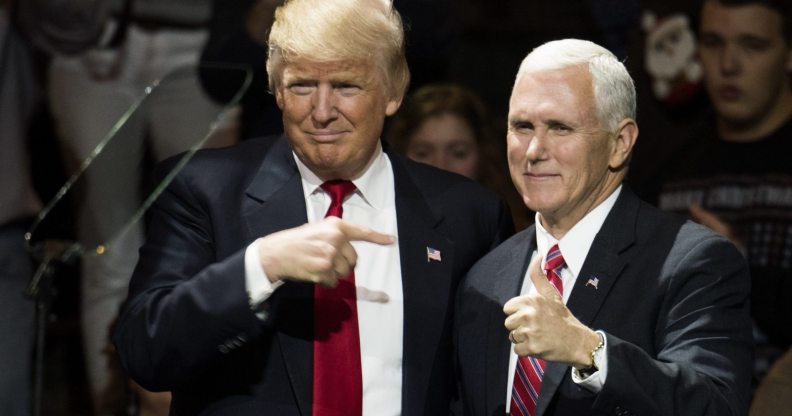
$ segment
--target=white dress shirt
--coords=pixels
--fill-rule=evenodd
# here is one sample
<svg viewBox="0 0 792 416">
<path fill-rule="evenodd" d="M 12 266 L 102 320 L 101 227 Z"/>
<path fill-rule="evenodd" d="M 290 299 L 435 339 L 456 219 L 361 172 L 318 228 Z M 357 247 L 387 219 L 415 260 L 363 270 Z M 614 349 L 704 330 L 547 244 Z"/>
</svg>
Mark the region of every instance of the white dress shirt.
<svg viewBox="0 0 792 416">
<path fill-rule="evenodd" d="M 364 415 L 399 415 L 401 410 L 404 307 L 399 249 L 398 243 L 385 246 L 353 240 L 352 245 L 359 256 L 355 269 L 359 331 L 360 335 L 363 396 L 362 406 Z M 358 189 L 343 202 L 343 219 L 398 238 L 395 204 L 395 193 L 393 172 L 390 161 L 379 145 L 373 157 L 360 176 L 351 179 Z M 257 241 L 248 246 L 245 255 L 246 283 L 251 304 L 255 305 L 268 298 L 283 282 L 271 284 L 261 267 L 257 246 Z M 301 177 L 306 204 L 308 223 L 322 221 L 330 204 L 330 196 L 319 187 L 324 182 L 312 172 L 294 155 Z"/>
<path fill-rule="evenodd" d="M 563 300 L 566 305 L 572 290 L 593 242 L 596 236 L 615 203 L 622 188 L 621 184 L 609 197 L 587 214 L 567 232 L 565 236 L 559 241 L 546 231 L 541 224 L 539 212 L 535 218 L 537 250 L 532 253 L 531 258 L 542 252 L 545 260 L 548 252 L 557 243 L 567 265 L 561 270 L 561 276 L 563 287 Z M 601 390 L 607 375 L 607 354 L 603 353 L 603 358 L 599 363 L 599 371 L 595 372 L 586 378 L 582 378 L 573 367 L 572 376 L 574 382 L 595 393 Z M 510 356 L 507 389 L 507 412 L 510 406 L 513 380 L 518 357 L 513 348 Z M 535 294 L 536 290 L 532 283 L 527 269 L 521 290 L 521 295 Z M 543 259 L 542 268 L 545 268 Z"/>
</svg>

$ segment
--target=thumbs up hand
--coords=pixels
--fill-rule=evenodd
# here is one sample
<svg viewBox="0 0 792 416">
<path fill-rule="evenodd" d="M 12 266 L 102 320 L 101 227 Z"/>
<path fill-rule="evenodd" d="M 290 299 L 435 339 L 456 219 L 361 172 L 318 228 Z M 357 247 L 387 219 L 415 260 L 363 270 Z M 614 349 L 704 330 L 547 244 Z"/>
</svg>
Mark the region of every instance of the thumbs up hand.
<svg viewBox="0 0 792 416">
<path fill-rule="evenodd" d="M 531 356 L 549 361 L 559 362 L 573 366 L 578 369 L 587 368 L 591 365 L 591 351 L 599 345 L 600 339 L 598 334 L 581 323 L 564 304 L 562 297 L 541 270 L 542 256 L 536 255 L 529 265 L 529 275 L 537 293 L 514 297 L 505 304 L 503 310 L 507 316 L 505 326 L 516 353 L 521 356 Z"/>
</svg>

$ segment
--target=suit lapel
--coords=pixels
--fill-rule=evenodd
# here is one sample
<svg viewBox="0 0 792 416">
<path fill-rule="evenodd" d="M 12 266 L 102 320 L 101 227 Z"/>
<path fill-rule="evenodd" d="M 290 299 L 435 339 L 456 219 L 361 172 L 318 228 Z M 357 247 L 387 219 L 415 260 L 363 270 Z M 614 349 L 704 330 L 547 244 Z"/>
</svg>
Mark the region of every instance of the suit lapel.
<svg viewBox="0 0 792 416">
<path fill-rule="evenodd" d="M 488 342 L 485 355 L 487 361 L 485 378 L 487 387 L 485 404 L 486 414 L 502 413 L 505 409 L 508 378 L 512 376 L 509 372 L 509 359 L 512 347 L 504 326 L 506 317 L 501 308 L 490 312 L 486 338 Z M 529 262 L 531 253 L 535 250 L 535 230 L 533 226 L 521 232 L 510 248 L 506 259 L 495 274 L 493 281 L 496 304 L 502 306 L 510 299 L 520 294 L 524 276 Z"/>
<path fill-rule="evenodd" d="M 394 174 L 397 223 L 404 304 L 403 362 L 402 377 L 403 387 L 402 414 L 420 414 L 424 412 L 425 403 L 432 400 L 426 396 L 429 389 L 430 370 L 434 365 L 435 354 L 429 352 L 442 344 L 441 338 L 446 330 L 447 312 L 443 306 L 449 301 L 454 261 L 454 244 L 435 230 L 443 221 L 443 216 L 433 211 L 417 185 L 410 177 L 401 158 L 388 153 Z M 428 250 L 432 250 L 439 255 L 439 260 L 429 258 Z"/>
<path fill-rule="evenodd" d="M 627 264 L 627 259 L 621 254 L 635 242 L 635 223 L 637 219 L 639 200 L 628 188 L 623 187 L 620 195 L 593 242 L 574 287 L 568 302 L 568 307 L 583 324 L 590 326 L 612 287 L 621 275 Z"/>
<path fill-rule="evenodd" d="M 581 323 L 590 327 L 611 289 L 627 265 L 626 257 L 620 255 L 635 241 L 635 226 L 640 200 L 624 185 L 614 206 L 594 239 L 581 271 L 574 284 L 567 306 Z M 536 414 L 542 415 L 569 370 L 569 366 L 559 363 L 549 362 L 546 368 Z"/>
<path fill-rule="evenodd" d="M 301 179 L 287 141 L 282 136 L 265 157 L 258 172 L 245 192 L 247 197 L 243 206 L 243 215 L 249 231 L 249 241 L 274 232 L 299 226 L 307 222 L 306 208 Z M 313 355 L 313 285 L 286 282 L 278 291 L 279 306 L 289 310 L 282 310 L 278 321 L 277 336 L 291 383 L 294 390 L 301 413 L 307 415 L 311 414 L 313 360 L 305 358 Z M 299 307 L 289 307 L 289 305 L 299 305 Z"/>
<path fill-rule="evenodd" d="M 304 224 L 307 220 L 301 180 L 291 153 L 291 149 L 284 137 L 280 137 L 266 155 L 257 173 L 246 190 L 247 197 L 243 205 L 243 214 L 250 233 L 251 240 L 270 233 Z"/>
</svg>

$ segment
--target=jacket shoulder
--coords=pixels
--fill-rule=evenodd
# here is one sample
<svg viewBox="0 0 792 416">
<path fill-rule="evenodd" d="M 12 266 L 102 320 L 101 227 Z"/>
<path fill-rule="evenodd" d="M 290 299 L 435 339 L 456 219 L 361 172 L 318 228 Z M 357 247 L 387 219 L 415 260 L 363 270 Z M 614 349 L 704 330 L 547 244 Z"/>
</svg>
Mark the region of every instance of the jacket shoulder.
<svg viewBox="0 0 792 416">
<path fill-rule="evenodd" d="M 255 175 L 268 152 L 270 152 L 277 141 L 277 135 L 247 140 L 227 147 L 200 149 L 191 154 L 186 152 L 173 156 L 157 164 L 154 170 L 153 177 L 157 184 L 175 172 L 178 180 L 188 183 L 191 187 L 208 188 L 227 185 L 230 181 L 239 182 L 246 182 Z"/>
</svg>

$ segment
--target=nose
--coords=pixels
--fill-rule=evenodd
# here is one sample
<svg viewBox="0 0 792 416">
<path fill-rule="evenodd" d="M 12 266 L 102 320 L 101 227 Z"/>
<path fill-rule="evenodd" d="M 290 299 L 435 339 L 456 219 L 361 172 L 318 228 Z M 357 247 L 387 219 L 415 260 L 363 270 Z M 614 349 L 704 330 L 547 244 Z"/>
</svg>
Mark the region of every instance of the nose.
<svg viewBox="0 0 792 416">
<path fill-rule="evenodd" d="M 449 171 L 453 171 L 452 168 L 450 158 L 448 155 L 443 152 L 438 152 L 438 154 L 433 155 L 430 164 L 441 169 Z"/>
<path fill-rule="evenodd" d="M 735 74 L 738 73 L 741 67 L 739 53 L 735 47 L 730 45 L 726 45 L 721 49 L 720 62 L 720 66 L 721 72 L 725 75 Z"/>
<path fill-rule="evenodd" d="M 533 134 L 525 139 L 528 141 L 525 153 L 526 158 L 530 162 L 536 162 L 541 160 L 545 157 L 546 147 L 546 136 L 538 130 L 535 130 Z"/>
<path fill-rule="evenodd" d="M 320 85 L 314 95 L 313 102 L 312 113 L 311 115 L 313 120 L 317 125 L 324 126 L 336 119 L 338 113 L 332 87 L 327 85 Z"/>
</svg>

